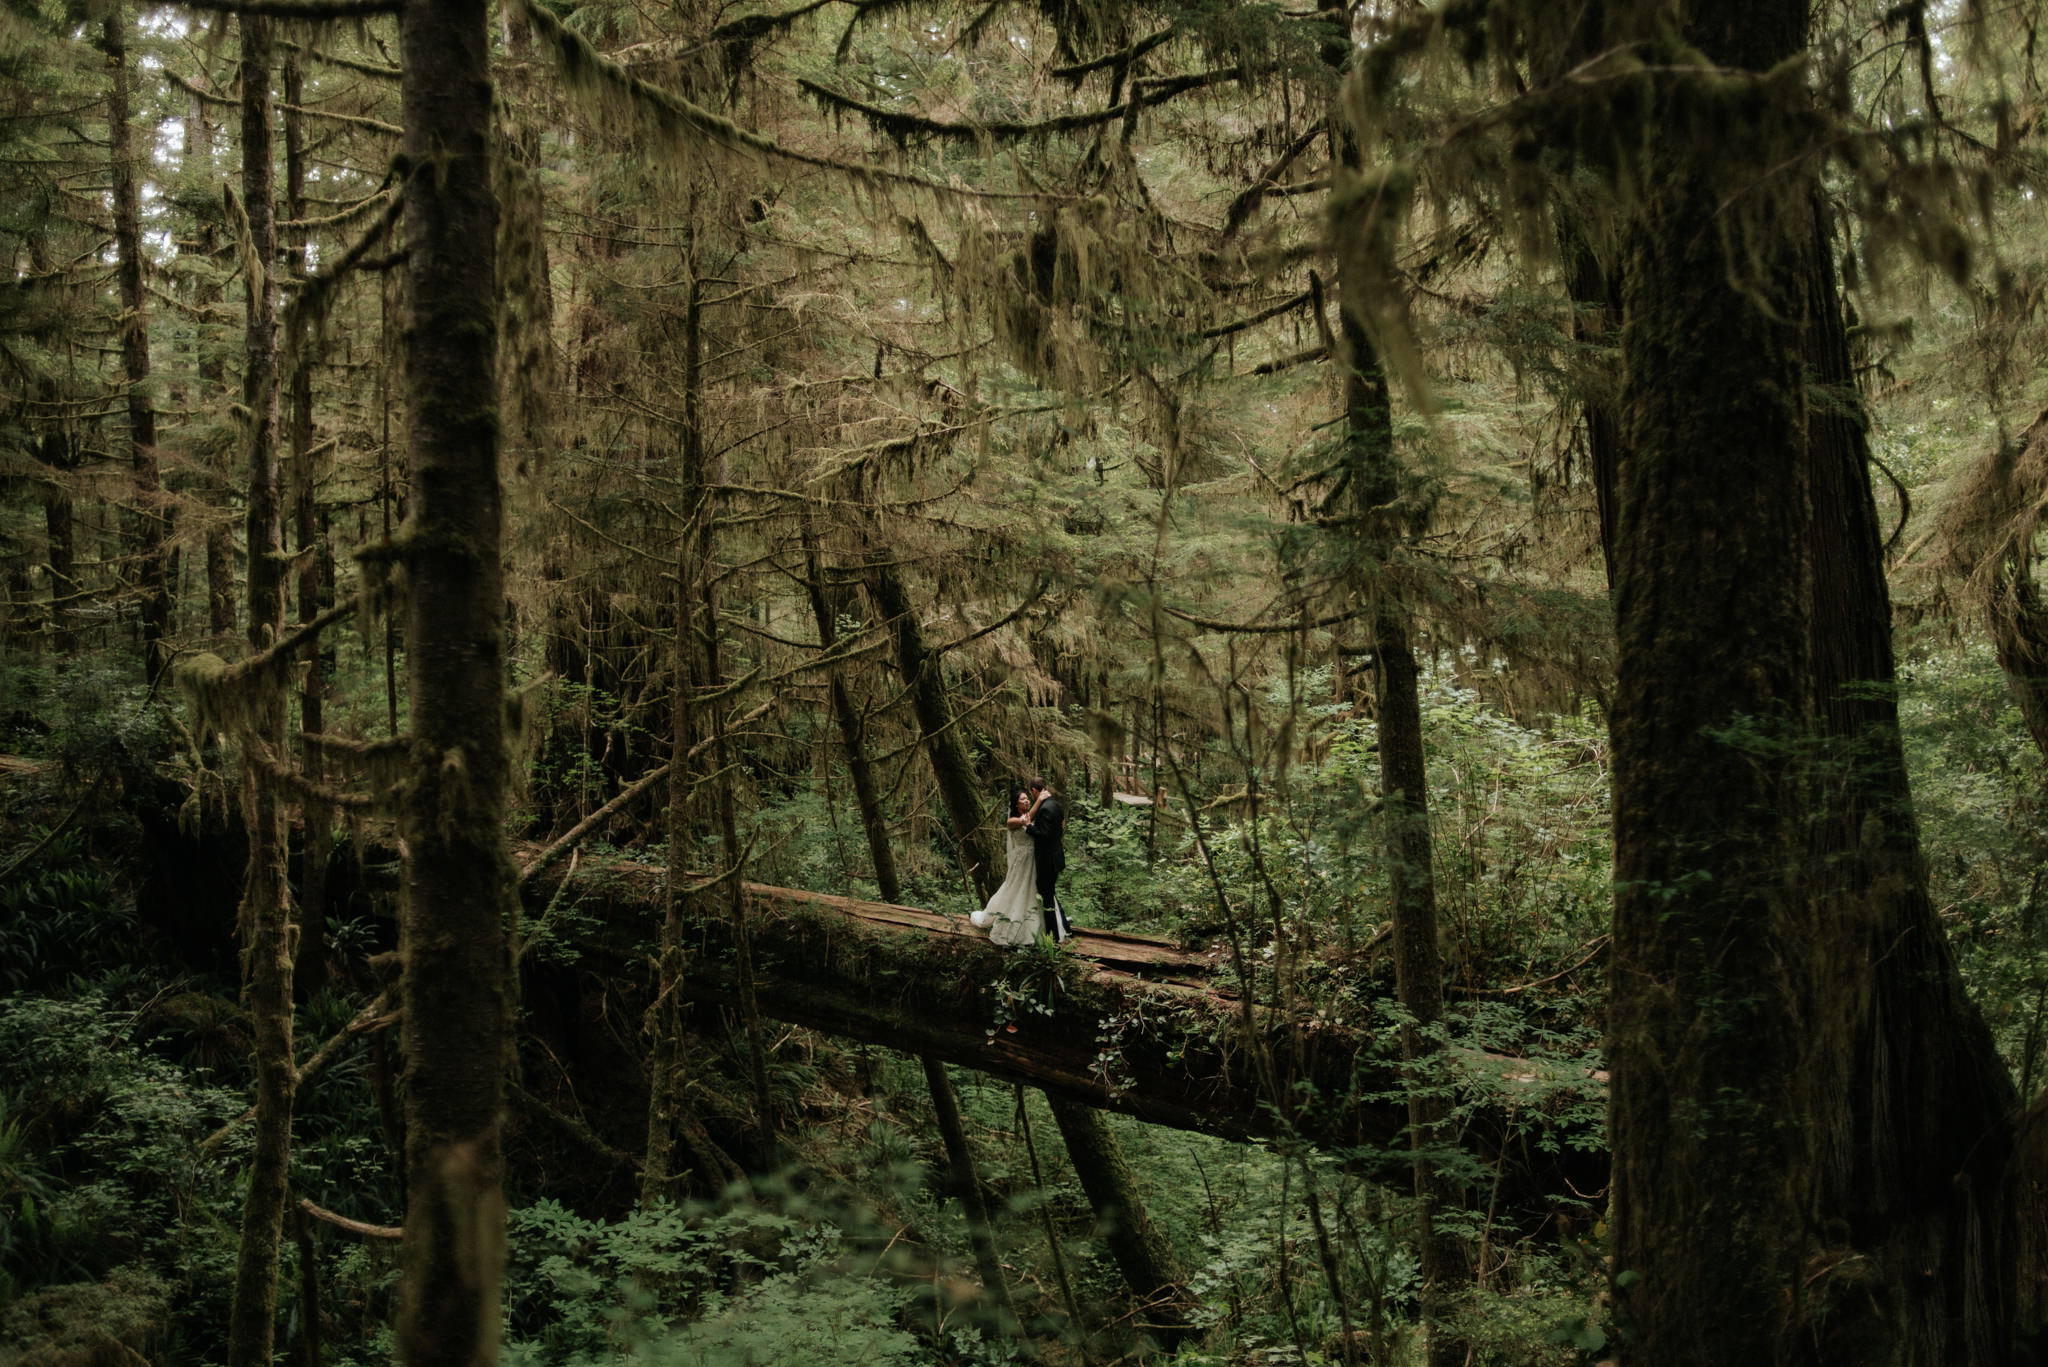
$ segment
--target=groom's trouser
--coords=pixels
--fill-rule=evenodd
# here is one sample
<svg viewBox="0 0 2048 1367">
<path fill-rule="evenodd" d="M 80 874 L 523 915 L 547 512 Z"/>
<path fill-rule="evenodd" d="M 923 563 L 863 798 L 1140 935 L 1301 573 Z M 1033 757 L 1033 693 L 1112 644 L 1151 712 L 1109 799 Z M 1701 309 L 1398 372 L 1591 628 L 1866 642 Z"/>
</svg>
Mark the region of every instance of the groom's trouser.
<svg viewBox="0 0 2048 1367">
<path fill-rule="evenodd" d="M 1040 858 L 1036 870 L 1037 890 L 1041 898 L 1043 915 L 1043 930 L 1057 939 L 1064 939 L 1072 930 L 1057 902 L 1056 885 L 1064 866 L 1063 860 L 1055 862 Z"/>
</svg>

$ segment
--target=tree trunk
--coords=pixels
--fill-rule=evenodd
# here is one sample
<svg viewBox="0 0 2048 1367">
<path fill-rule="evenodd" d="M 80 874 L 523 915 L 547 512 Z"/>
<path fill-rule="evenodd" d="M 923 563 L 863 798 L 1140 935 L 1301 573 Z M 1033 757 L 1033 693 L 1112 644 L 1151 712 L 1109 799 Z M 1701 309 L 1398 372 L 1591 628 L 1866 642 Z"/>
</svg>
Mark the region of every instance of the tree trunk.
<svg viewBox="0 0 2048 1367">
<path fill-rule="evenodd" d="M 1431 1153 L 1447 1147 L 1445 1087 L 1439 1077 L 1443 997 L 1418 667 L 1410 642 L 1408 610 L 1384 584 L 1384 571 L 1413 525 L 1394 439 L 1388 378 L 1367 326 L 1385 302 L 1371 298 L 1363 272 L 1367 256 L 1392 241 L 1388 226 L 1365 220 L 1357 208 L 1339 230 L 1340 360 L 1343 372 L 1344 444 L 1337 494 L 1349 494 L 1343 508 L 1356 520 L 1357 587 L 1370 608 L 1376 699 L 1376 732 L 1398 999 L 1410 1018 L 1400 1034 L 1407 1089 L 1422 1282 L 1419 1299 L 1429 1330 L 1430 1367 L 1457 1367 L 1467 1358 L 1467 1346 L 1441 1327 L 1446 1309 L 1468 1274 L 1461 1248 L 1442 1228 L 1439 1210 L 1453 1196 Z M 1333 155 L 1356 174 L 1362 170 L 1357 140 L 1340 109 L 1332 107 Z M 1396 212 L 1376 204 L 1372 214 Z"/>
<path fill-rule="evenodd" d="M 58 656 L 68 658 L 77 650 L 75 604 L 82 587 L 77 576 L 74 507 L 70 479 L 78 460 L 76 439 L 69 429 L 57 420 L 40 438 L 37 449 L 40 462 L 51 471 L 43 493 L 47 567 L 50 586 L 50 626 L 52 643 Z"/>
<path fill-rule="evenodd" d="M 865 751 L 861 721 L 840 665 L 828 669 L 828 685 L 831 705 L 870 854 L 880 899 L 892 903 L 901 901 L 901 888 L 872 766 Z M 836 614 L 826 594 L 816 529 L 812 520 L 806 519 L 799 530 L 805 557 L 807 589 L 818 630 L 821 653 L 829 655 L 837 646 Z"/>
<path fill-rule="evenodd" d="M 283 803 L 255 754 L 244 760 L 244 800 L 250 847 L 247 881 L 240 916 L 246 990 L 255 1045 L 257 1090 L 255 1145 L 241 1230 L 228 1350 L 229 1367 L 270 1367 L 277 1296 L 277 1269 L 287 1188 L 296 1071 L 293 1048 L 292 948 Z M 243 401 L 248 417 L 248 643 L 252 656 L 272 647 L 282 634 L 284 607 L 276 432 L 278 408 L 273 175 L 272 171 L 271 20 L 246 15 L 240 20 L 243 160 L 242 189 L 247 235 L 242 247 L 248 293 Z M 259 680 L 242 744 L 284 760 L 285 706 L 281 689 Z"/>
<path fill-rule="evenodd" d="M 642 1186 L 643 1201 L 672 1193 L 672 1150 L 690 1123 L 682 1111 L 681 1043 L 684 1026 L 680 983 L 687 959 L 686 930 L 696 898 L 715 899 L 731 926 L 736 996 L 746 1037 L 757 1124 L 764 1138 L 772 1137 L 773 1117 L 743 891 L 728 749 L 716 702 L 703 700 L 718 687 L 717 606 L 712 570 L 717 510 L 704 442 L 702 282 L 699 278 L 694 197 L 688 211 L 684 249 L 686 282 L 682 324 L 683 414 L 678 455 L 682 492 L 676 600 L 674 735 L 669 782 L 668 885 L 658 971 L 658 996 L 648 1020 L 654 1036 L 647 1153 Z M 703 822 L 699 810 L 705 784 L 712 785 L 720 842 L 720 880 L 714 889 L 692 891 L 704 873 L 691 858 L 702 849 Z M 707 761 L 691 761 L 690 751 L 708 735 L 713 743 Z"/>
<path fill-rule="evenodd" d="M 1618 362 L 1608 355 L 1614 348 L 1621 315 L 1620 289 L 1614 272 L 1604 269 L 1590 240 L 1588 226 L 1561 209 L 1560 245 L 1573 307 L 1572 338 L 1583 353 L 1576 389 L 1584 425 L 1601 552 L 1609 586 L 1613 586 L 1616 527 L 1616 499 L 1624 458 L 1622 416 L 1617 404 Z"/>
<path fill-rule="evenodd" d="M 164 553 L 169 510 L 163 505 L 157 455 L 156 417 L 150 383 L 147 295 L 144 288 L 139 193 L 131 129 L 130 78 L 127 63 L 125 17 L 118 5 L 102 22 L 102 42 L 111 77 L 108 112 L 109 152 L 112 175 L 116 269 L 122 303 L 121 340 L 136 504 L 133 517 L 137 582 L 141 596 L 141 621 L 145 679 L 153 679 L 165 665 L 172 603 Z"/>
<path fill-rule="evenodd" d="M 1807 375 L 1814 386 L 1807 450 L 1813 556 L 1809 624 L 1813 701 L 1826 762 L 1812 837 L 1812 926 L 1794 942 L 1805 947 L 1802 987 L 1811 1004 L 1801 1067 L 1808 1147 L 1800 1153 L 1815 1218 L 1847 1222 L 1849 1248 L 1873 1261 L 1886 1285 L 1906 1291 L 1880 1326 L 1896 1336 L 1898 1361 L 2005 1363 L 2014 1315 L 2016 1211 L 2004 1188 L 2019 1099 L 1987 1026 L 1966 992 L 1927 887 L 1897 718 L 1891 619 L 1863 408 L 1855 383 L 1823 205 L 1816 190 L 1804 277 Z M 1855 1322 L 1844 1301 L 1869 1315 L 1860 1277 L 1816 1282 L 1809 1317 Z M 1844 983 L 1843 964 L 1870 966 L 1865 980 Z"/>
<path fill-rule="evenodd" d="M 287 444 L 294 485 L 296 551 L 301 561 L 296 588 L 298 619 L 303 624 L 318 616 L 322 598 L 320 541 L 315 460 L 312 453 L 311 335 L 302 318 L 296 321 L 289 347 L 291 366 Z M 302 801 L 302 848 L 299 913 L 300 936 L 295 962 L 295 992 L 304 999 L 318 993 L 327 981 L 325 938 L 327 873 L 331 852 L 332 813 L 326 803 L 310 797 Z M 295 48 L 284 59 L 287 218 L 297 222 L 306 219 L 306 160 L 302 125 L 303 83 L 301 57 Z M 323 651 L 318 639 L 307 645 L 308 661 L 300 697 L 301 734 L 321 734 L 324 729 L 324 692 Z M 287 264 L 294 279 L 304 281 L 308 270 L 306 229 L 294 229 Z M 300 763 L 307 777 L 317 783 L 322 778 L 321 751 L 311 744 L 301 746 Z"/>
<path fill-rule="evenodd" d="M 953 1187 L 963 1209 L 976 1262 L 986 1292 L 994 1299 L 994 1317 L 1002 1334 L 1014 1333 L 1018 1322 L 1002 1270 L 993 1228 L 951 1080 L 942 1062 L 928 1057 L 920 1058 L 947 1154 Z M 887 827 L 871 765 L 866 755 L 860 719 L 840 666 L 828 669 L 830 699 L 882 901 L 892 903 L 901 901 L 901 889 Z M 806 584 L 823 653 L 830 654 L 837 646 L 836 615 L 826 593 L 815 523 L 807 518 L 800 531 L 805 558 Z"/>
<path fill-rule="evenodd" d="M 201 479 L 200 499 L 211 509 L 205 536 L 208 632 L 220 638 L 233 631 L 235 624 L 233 537 L 229 517 L 232 477 L 223 454 L 209 455 Z M 198 183 L 212 178 L 211 134 L 201 97 L 195 91 L 184 127 L 181 155 L 183 173 L 188 182 Z M 195 340 L 198 403 L 201 408 L 217 402 L 225 381 L 225 367 L 217 355 L 209 355 L 203 334 Z M 220 290 L 208 272 L 201 272 L 194 290 L 193 303 L 201 309 L 220 301 Z M 219 250 L 215 224 L 211 218 L 201 218 L 198 253 L 211 261 Z M 193 136 L 196 128 L 209 139 L 205 166 L 196 164 L 201 143 Z"/>
<path fill-rule="evenodd" d="M 1169 1240 L 1145 1210 L 1130 1167 L 1100 1111 L 1049 1092 L 1046 1100 L 1058 1125 L 1076 1173 L 1096 1215 L 1097 1226 L 1126 1283 L 1143 1307 L 1140 1327 L 1155 1334 L 1168 1349 L 1191 1330 L 1187 1275 Z"/>
<path fill-rule="evenodd" d="M 985 904 L 993 891 L 993 868 L 983 827 L 987 806 L 977 797 L 973 770 L 956 731 L 946 694 L 941 660 L 930 653 L 897 565 L 878 547 L 870 551 L 867 575 L 877 608 L 890 630 L 899 670 L 905 682 L 970 884 L 978 903 Z"/>
<path fill-rule="evenodd" d="M 1651 124 L 1625 288 L 1627 450 L 1617 513 L 1618 688 L 1613 712 L 1616 888 L 1609 1043 L 1618 1309 L 1632 1327 L 1623 1360 L 1665 1367 L 1734 1363 L 2003 1363 L 2009 1345 L 2011 1287 L 1999 1183 L 2010 1140 L 2010 1086 L 1959 983 L 1926 897 L 1892 709 L 1889 630 L 1875 522 L 1832 276 L 1809 185 L 1790 175 L 1758 183 L 1746 168 L 1805 166 L 1806 92 L 1779 65 L 1805 48 L 1805 6 L 1721 2 L 1693 6 L 1684 36 L 1717 66 L 1680 71 L 1689 55 L 1669 49 Z M 1703 118 L 1718 130 L 1711 151 L 1699 139 Z"/>
<path fill-rule="evenodd" d="M 1000 1335 L 1014 1336 L 1020 1326 L 1003 1273 L 994 1231 L 952 1082 L 943 1062 L 927 1056 L 920 1058 L 947 1158 L 951 1185 L 967 1222 L 972 1250 L 985 1293 L 992 1301 L 987 1317 Z"/>
<path fill-rule="evenodd" d="M 398 1349 L 408 1367 L 476 1367 L 496 1359 L 505 1240 L 501 1134 L 503 1081 L 510 1041 L 512 872 L 503 835 L 510 761 L 504 731 L 502 511 L 497 462 L 496 206 L 492 190 L 488 6 L 481 0 L 412 0 L 401 17 L 404 152 L 417 171 L 404 182 L 409 298 L 404 343 L 409 384 L 409 517 L 398 543 L 407 570 L 406 653 L 410 708 L 410 776 L 399 817 L 407 849 L 403 916 L 407 1207 Z"/>
</svg>

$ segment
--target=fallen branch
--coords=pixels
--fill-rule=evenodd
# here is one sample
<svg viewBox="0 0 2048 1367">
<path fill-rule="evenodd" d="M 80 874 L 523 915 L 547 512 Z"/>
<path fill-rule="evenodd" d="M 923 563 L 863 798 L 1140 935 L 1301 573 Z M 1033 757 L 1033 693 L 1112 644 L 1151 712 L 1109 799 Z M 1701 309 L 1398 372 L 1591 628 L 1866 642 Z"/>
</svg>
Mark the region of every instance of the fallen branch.
<svg viewBox="0 0 2048 1367">
<path fill-rule="evenodd" d="M 399 1241 L 404 1237 L 403 1227 L 374 1225 L 354 1220 L 319 1206 L 307 1198 L 301 1198 L 298 1207 L 311 1217 L 366 1238 Z"/>
</svg>

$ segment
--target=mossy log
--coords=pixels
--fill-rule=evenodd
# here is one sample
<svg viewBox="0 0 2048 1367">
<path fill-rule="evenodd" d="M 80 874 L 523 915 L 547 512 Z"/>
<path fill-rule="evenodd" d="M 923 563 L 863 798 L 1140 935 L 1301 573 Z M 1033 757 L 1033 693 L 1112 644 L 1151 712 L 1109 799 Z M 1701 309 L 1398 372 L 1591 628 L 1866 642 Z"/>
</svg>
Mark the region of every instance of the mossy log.
<svg viewBox="0 0 2048 1367">
<path fill-rule="evenodd" d="M 1385 1163 L 1390 1176 L 1411 1164 L 1398 1045 L 1334 1023 L 1291 1024 L 1261 1007 L 1248 1012 L 1225 985 L 1214 958 L 1154 937 L 1082 930 L 1054 960 L 1038 950 L 1004 951 L 959 918 L 911 908 L 748 883 L 757 995 L 763 1015 L 835 1035 L 936 1058 L 1156 1124 L 1243 1141 L 1297 1141 L 1346 1152 L 1363 1166 Z M 1451 1049 L 1444 1062 L 1460 1096 L 1478 1098 L 1461 1125 L 1456 1142 L 1488 1167 L 1500 1211 L 1542 1212 L 1552 1200 L 1594 1196 L 1605 1183 L 1606 1159 L 1597 1130 L 1558 1098 L 1582 1095 L 1589 1080 L 1564 1078 L 1545 1064 Z M 621 862 L 584 868 L 573 891 L 584 912 L 600 917 L 625 961 L 650 939 L 664 903 L 660 868 Z M 737 997 L 728 925 L 703 917 L 692 930 L 683 991 L 694 999 L 730 1003 Z M 1262 1090 L 1254 1060 L 1262 1049 L 1294 1064 L 1283 1113 Z M 526 890 L 539 905 L 553 896 L 552 878 Z M 1248 1018 L 1261 1038 L 1246 1039 Z"/>
</svg>

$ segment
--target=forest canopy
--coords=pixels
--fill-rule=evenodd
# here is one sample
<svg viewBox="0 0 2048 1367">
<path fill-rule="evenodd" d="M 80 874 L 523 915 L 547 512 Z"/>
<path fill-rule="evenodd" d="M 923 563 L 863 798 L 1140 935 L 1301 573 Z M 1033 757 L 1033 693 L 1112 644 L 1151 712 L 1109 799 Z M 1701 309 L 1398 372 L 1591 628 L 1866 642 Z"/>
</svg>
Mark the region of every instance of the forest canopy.
<svg viewBox="0 0 2048 1367">
<path fill-rule="evenodd" d="M 0 930 L 0 1341 L 24 1363 L 514 1363 L 1999 1364 L 2033 1360 L 2047 1321 L 2048 608 L 2037 563 L 2048 474 L 2040 6 L 1783 0 L 743 1 L 646 6 L 615 0 L 8 0 L 0 19 Z"/>
</svg>

